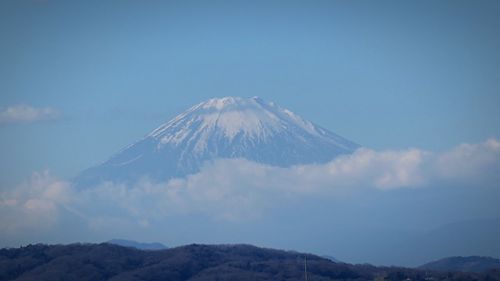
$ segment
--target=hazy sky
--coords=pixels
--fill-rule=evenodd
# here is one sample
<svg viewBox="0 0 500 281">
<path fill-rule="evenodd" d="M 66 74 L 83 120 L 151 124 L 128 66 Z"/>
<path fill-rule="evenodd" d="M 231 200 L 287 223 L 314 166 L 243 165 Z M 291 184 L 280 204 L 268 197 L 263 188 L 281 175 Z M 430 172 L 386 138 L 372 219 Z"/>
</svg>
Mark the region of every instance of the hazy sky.
<svg viewBox="0 0 500 281">
<path fill-rule="evenodd" d="M 471 151 L 482 161 L 472 163 L 471 181 L 498 174 L 500 125 L 500 1 L 422 0 L 418 1 L 109 1 L 0 0 L 0 192 L 29 180 L 31 173 L 47 169 L 59 180 L 69 179 L 84 169 L 102 161 L 194 104 L 212 97 L 235 96 L 258 96 L 268 101 L 273 101 L 326 128 L 375 151 L 372 156 L 384 158 L 378 151 L 399 150 L 416 147 L 423 156 L 428 151 L 436 151 L 438 160 L 415 160 L 435 165 L 444 151 L 458 151 L 447 164 Z M 365 214 L 364 221 L 387 220 L 380 228 L 386 231 L 389 224 L 402 224 L 408 229 L 479 217 L 499 217 L 500 209 L 494 201 L 498 188 L 492 187 L 498 178 L 481 180 L 489 190 L 457 189 L 450 194 L 445 189 L 420 193 L 414 191 L 379 194 L 365 195 L 354 205 L 335 198 L 340 213 L 331 218 L 350 222 Z M 312 239 L 294 248 L 306 250 L 339 251 L 349 261 L 363 261 L 378 257 L 377 248 L 358 255 L 337 242 L 325 248 Z M 267 218 L 268 222 L 255 222 L 255 229 L 273 229 L 277 232 L 267 240 L 252 235 L 247 241 L 285 247 L 295 244 L 280 244 L 280 237 L 287 227 Z M 187 243 L 190 237 L 181 235 L 162 242 Z M 318 205 L 310 198 L 309 204 L 321 210 L 331 203 L 324 201 Z M 376 215 L 378 197 L 381 203 L 389 206 Z M 435 180 L 437 176 L 426 173 L 417 179 Z M 211 233 L 204 242 L 218 241 L 217 234 Z M 357 226 L 353 224 L 348 232 L 338 232 L 348 238 Z M 460 171 L 470 170 L 470 166 L 453 169 L 454 176 Z M 61 242 L 49 233 L 44 241 Z M 52 182 L 43 176 L 33 182 Z M 407 217 L 393 215 L 403 209 Z M 376 262 L 391 262 L 398 259 L 393 257 Z M 384 163 L 393 169 L 399 162 Z M 442 185 L 449 186 L 457 184 L 455 179 Z M 430 184 L 402 182 L 409 186 Z M 16 203 L 0 197 L 6 205 Z M 416 263 L 430 256 L 423 253 Z M 148 238 L 159 240 L 160 236 L 151 234 Z M 299 204 L 291 203 L 292 214 Z M 474 145 L 457 147 L 461 142 Z M 290 217 L 282 216 L 283 221 L 291 221 Z M 272 218 L 280 218 L 281 210 Z M 385 232 L 373 237 L 385 237 Z M 373 242 L 361 238 L 355 241 Z M 496 248 L 490 254 L 500 253 Z M 107 239 L 105 235 L 94 239 Z"/>
</svg>

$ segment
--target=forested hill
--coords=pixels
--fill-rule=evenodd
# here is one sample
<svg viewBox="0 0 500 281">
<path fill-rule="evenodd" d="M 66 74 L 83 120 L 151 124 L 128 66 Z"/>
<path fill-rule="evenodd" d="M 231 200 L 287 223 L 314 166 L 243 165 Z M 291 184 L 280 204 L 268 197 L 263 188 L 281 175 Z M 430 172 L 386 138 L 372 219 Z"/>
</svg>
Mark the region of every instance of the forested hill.
<svg viewBox="0 0 500 281">
<path fill-rule="evenodd" d="M 35 245 L 12 249 L 0 249 L 0 280 L 167 280 L 171 281 L 184 280 L 304 280 L 304 258 L 307 257 L 308 280 L 405 280 L 409 278 L 413 280 L 500 280 L 500 271 L 491 271 L 485 274 L 463 273 L 447 273 L 429 272 L 412 269 L 377 267 L 366 265 L 353 265 L 333 262 L 317 256 L 278 250 L 260 248 L 248 245 L 191 245 L 156 251 L 145 251 L 105 243 L 101 244 Z"/>
</svg>

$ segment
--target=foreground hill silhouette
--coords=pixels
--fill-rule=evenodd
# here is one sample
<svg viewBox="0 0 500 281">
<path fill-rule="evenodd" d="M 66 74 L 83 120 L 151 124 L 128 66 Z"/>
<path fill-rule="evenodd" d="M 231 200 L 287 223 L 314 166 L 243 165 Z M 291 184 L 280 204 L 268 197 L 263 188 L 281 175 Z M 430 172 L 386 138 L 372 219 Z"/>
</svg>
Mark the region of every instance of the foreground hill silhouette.
<svg viewBox="0 0 500 281">
<path fill-rule="evenodd" d="M 500 280 L 500 271 L 491 271 L 483 274 L 475 273 L 455 273 L 433 272 L 402 268 L 375 267 L 370 265 L 354 265 L 333 262 L 317 256 L 285 251 L 260 248 L 248 245 L 190 245 L 165 250 L 145 251 L 105 243 L 97 244 L 47 245 L 38 244 L 14 249 L 0 249 L 0 280 L 167 280 L 171 281 L 184 280 L 304 280 L 304 257 L 307 256 L 308 274 L 309 280 L 405 280 L 409 279 L 414 280 Z"/>
</svg>

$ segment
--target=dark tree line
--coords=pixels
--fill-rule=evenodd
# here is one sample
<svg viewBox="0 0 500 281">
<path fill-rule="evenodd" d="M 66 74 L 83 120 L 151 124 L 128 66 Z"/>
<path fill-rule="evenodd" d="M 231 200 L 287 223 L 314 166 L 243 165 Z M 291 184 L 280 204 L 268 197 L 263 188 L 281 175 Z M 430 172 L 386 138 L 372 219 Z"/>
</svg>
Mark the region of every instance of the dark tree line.
<svg viewBox="0 0 500 281">
<path fill-rule="evenodd" d="M 70 245 L 30 245 L 22 248 L 0 250 L 0 280 L 164 280 L 175 281 L 194 280 L 198 281 L 207 280 L 219 281 L 230 280 L 304 280 L 303 254 L 277 250 L 260 248 L 248 245 L 192 245 L 157 251 L 143 251 L 110 244 L 72 244 Z M 307 255 L 309 281 L 318 280 L 421 280 L 429 281 L 438 280 L 496 280 L 500 281 L 500 270 L 493 270 L 482 274 L 476 273 L 440 272 L 394 267 L 377 267 L 369 265 L 354 265 L 334 262 L 312 255 Z"/>
</svg>

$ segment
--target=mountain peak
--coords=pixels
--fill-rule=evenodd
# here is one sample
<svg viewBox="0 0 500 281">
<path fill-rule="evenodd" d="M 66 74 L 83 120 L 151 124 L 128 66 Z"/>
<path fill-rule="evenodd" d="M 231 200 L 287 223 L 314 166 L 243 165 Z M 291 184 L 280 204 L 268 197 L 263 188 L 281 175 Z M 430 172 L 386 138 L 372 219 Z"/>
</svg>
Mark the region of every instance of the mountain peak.
<svg viewBox="0 0 500 281">
<path fill-rule="evenodd" d="M 161 145 L 168 144 L 178 145 L 187 142 L 193 141 L 193 135 L 199 136 L 195 150 L 198 151 L 202 150 L 204 146 L 204 141 L 209 135 L 216 134 L 221 136 L 230 141 L 242 133 L 245 137 L 258 138 L 263 138 L 280 128 L 280 124 L 277 122 L 278 118 L 274 114 L 264 107 L 263 101 L 255 98 L 225 97 L 211 99 L 195 106 L 154 130 L 149 136 L 159 140 Z"/>
<path fill-rule="evenodd" d="M 257 97 L 248 98 L 228 96 L 227 97 L 217 98 L 213 98 L 201 103 L 201 107 L 205 109 L 209 109 L 224 110 L 224 109 L 242 107 L 255 106 L 262 100 Z"/>
<path fill-rule="evenodd" d="M 360 146 L 302 118 L 291 111 L 272 102 L 267 102 L 257 97 L 248 98 L 236 97 L 211 98 L 196 105 L 155 129 L 143 139 L 119 152 L 102 164 L 84 171 L 78 178 L 88 182 L 99 180 L 113 180 L 124 181 L 145 176 L 155 179 L 165 180 L 174 177 L 181 177 L 198 171 L 204 162 L 219 158 L 244 158 L 249 160 L 274 166 L 287 167 L 291 165 L 326 162 L 341 154 L 351 153 Z"/>
<path fill-rule="evenodd" d="M 212 98 L 195 106 L 154 130 L 149 136 L 160 140 L 161 144 L 172 144 L 177 145 L 194 139 L 186 139 L 192 134 L 200 136 L 200 140 L 195 147 L 197 152 L 204 147 L 203 136 L 216 135 L 224 138 L 230 142 L 239 136 L 256 141 L 265 141 L 270 136 L 292 129 L 299 129 L 304 133 L 328 139 L 325 135 L 325 130 L 321 129 L 290 111 L 277 105 L 272 102 L 267 102 L 257 97 L 248 98 L 234 97 Z M 198 129 L 193 132 L 194 126 Z M 173 129 L 177 132 L 172 134 Z"/>
</svg>

